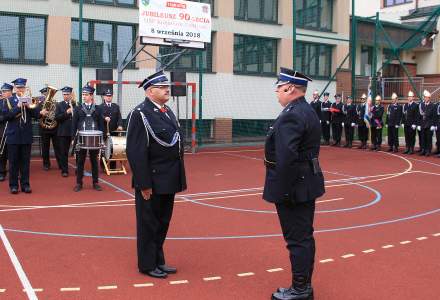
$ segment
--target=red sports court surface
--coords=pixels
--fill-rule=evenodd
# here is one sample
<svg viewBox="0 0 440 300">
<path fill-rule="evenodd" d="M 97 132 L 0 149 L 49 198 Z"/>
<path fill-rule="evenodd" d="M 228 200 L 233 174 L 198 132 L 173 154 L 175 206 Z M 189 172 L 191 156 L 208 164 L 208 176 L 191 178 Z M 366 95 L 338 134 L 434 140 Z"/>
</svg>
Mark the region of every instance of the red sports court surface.
<svg viewBox="0 0 440 300">
<path fill-rule="evenodd" d="M 288 286 L 290 279 L 288 255 L 273 206 L 261 200 L 264 171 L 262 149 L 237 149 L 228 151 L 207 151 L 185 156 L 189 189 L 178 196 L 166 247 L 167 263 L 178 268 L 178 273 L 164 280 L 154 279 L 138 273 L 136 260 L 135 217 L 130 176 L 102 176 L 104 192 L 91 190 L 91 178 L 86 177 L 84 191 L 73 193 L 74 177 L 62 178 L 57 170 L 43 171 L 39 160 L 32 161 L 31 182 L 33 194 L 10 195 L 6 181 L 0 184 L 0 223 L 5 230 L 0 245 L 0 299 L 25 299 L 34 295 L 40 299 L 269 299 L 272 292 L 279 286 Z M 440 159 L 336 148 L 322 147 L 321 164 L 325 173 L 327 193 L 318 200 L 315 226 L 317 246 L 314 286 L 316 299 L 439 299 L 440 259 L 438 255 L 440 247 Z M 16 254 L 12 260 L 6 249 Z"/>
</svg>

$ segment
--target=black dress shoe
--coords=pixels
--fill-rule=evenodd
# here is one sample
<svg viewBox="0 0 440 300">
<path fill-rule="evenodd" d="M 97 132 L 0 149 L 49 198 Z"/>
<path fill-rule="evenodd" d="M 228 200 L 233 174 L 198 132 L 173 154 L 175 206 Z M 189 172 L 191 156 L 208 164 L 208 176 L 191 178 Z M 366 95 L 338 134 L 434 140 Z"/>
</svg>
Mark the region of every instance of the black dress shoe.
<svg viewBox="0 0 440 300">
<path fill-rule="evenodd" d="M 6 181 L 5 180 L 5 176 L 4 175 L 0 175 L 0 182 Z"/>
<path fill-rule="evenodd" d="M 11 195 L 12 194 L 18 194 L 19 191 L 17 187 L 14 187 L 10 188 Z"/>
<path fill-rule="evenodd" d="M 43 169 L 46 171 L 50 170 L 50 166 L 46 165 L 45 166 L 44 164 Z"/>
<path fill-rule="evenodd" d="M 30 187 L 31 186 L 26 186 L 22 188 L 22 191 L 25 193 L 32 193 L 32 191 Z"/>
<path fill-rule="evenodd" d="M 313 295 L 313 291 L 310 286 L 302 290 L 297 289 L 293 287 L 287 289 L 281 288 L 276 292 L 272 294 L 272 300 L 313 300 L 314 296 Z"/>
<path fill-rule="evenodd" d="M 177 273 L 177 268 L 169 266 L 168 266 L 164 264 L 165 265 L 159 265 L 158 268 L 162 271 L 168 274 L 173 274 Z"/>
<path fill-rule="evenodd" d="M 73 191 L 74 189 L 74 192 L 78 192 L 82 190 L 82 184 L 78 184 L 74 187 Z"/>
<path fill-rule="evenodd" d="M 96 183 L 93 184 L 93 189 L 97 191 L 102 191 L 102 189 L 100 185 Z"/>
<path fill-rule="evenodd" d="M 150 271 L 148 271 L 140 270 L 140 273 L 145 274 L 151 277 L 163 279 L 167 278 L 168 274 L 164 272 L 158 268 L 155 269 Z"/>
<path fill-rule="evenodd" d="M 390 148 L 386 151 L 389 152 L 393 152 L 393 148 Z"/>
<path fill-rule="evenodd" d="M 63 172 L 62 175 L 62 177 L 68 177 L 68 173 L 67 172 Z"/>
</svg>

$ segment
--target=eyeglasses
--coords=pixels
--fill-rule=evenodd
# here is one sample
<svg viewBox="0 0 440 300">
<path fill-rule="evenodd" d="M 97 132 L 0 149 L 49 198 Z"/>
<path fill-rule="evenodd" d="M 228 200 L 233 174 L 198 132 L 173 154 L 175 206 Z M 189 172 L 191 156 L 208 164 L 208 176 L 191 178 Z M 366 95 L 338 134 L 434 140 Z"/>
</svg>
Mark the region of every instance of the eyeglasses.
<svg viewBox="0 0 440 300">
<path fill-rule="evenodd" d="M 169 89 L 169 86 L 168 85 L 164 85 L 162 86 L 152 86 L 152 88 L 167 89 Z"/>
</svg>

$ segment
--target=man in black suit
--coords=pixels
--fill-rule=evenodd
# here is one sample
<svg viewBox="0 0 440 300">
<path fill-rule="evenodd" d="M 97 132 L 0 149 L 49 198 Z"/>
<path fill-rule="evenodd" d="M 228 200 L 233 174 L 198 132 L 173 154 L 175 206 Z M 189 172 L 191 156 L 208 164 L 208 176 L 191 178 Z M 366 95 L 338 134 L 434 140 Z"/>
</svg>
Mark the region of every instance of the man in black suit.
<svg viewBox="0 0 440 300">
<path fill-rule="evenodd" d="M 277 83 L 276 91 L 279 102 L 284 108 L 269 130 L 266 138 L 265 149 L 265 155 L 266 175 L 263 196 L 264 200 L 275 204 L 282 230 L 290 255 L 292 275 L 292 282 L 290 288 L 279 288 L 272 296 L 273 300 L 313 299 L 313 290 L 311 282 L 314 267 L 315 247 L 313 223 L 315 208 L 315 200 L 324 194 L 324 178 L 318 162 L 320 143 L 321 130 L 318 117 L 304 97 L 307 89 L 307 83 L 312 80 L 301 73 L 285 68 L 281 68 Z"/>
<path fill-rule="evenodd" d="M 341 95 L 336 93 L 335 98 L 335 103 L 332 103 L 331 108 L 331 116 L 332 132 L 332 136 L 334 143 L 331 145 L 336 146 L 340 146 L 341 143 L 342 129 L 344 125 L 344 115 L 342 110 L 343 106 L 341 102 Z"/>
<path fill-rule="evenodd" d="M 122 119 L 120 109 L 118 105 L 112 102 L 113 96 L 113 90 L 109 89 L 104 92 L 103 98 L 103 102 L 100 106 L 104 119 L 105 123 L 104 130 L 104 140 L 106 141 L 108 135 L 115 136 L 118 134 L 114 131 L 122 131 L 123 127 L 122 126 Z M 116 163 L 117 162 L 114 161 L 110 162 L 110 169 L 116 169 Z"/>
<path fill-rule="evenodd" d="M 310 103 L 310 104 L 315 111 L 319 119 L 321 119 L 321 101 L 319 99 L 319 93 L 316 89 L 313 93 L 313 99 Z"/>
<path fill-rule="evenodd" d="M 73 110 L 76 105 L 73 101 L 72 94 L 72 87 L 66 86 L 61 89 L 63 96 L 63 101 L 59 102 L 56 108 L 55 117 L 58 123 L 57 134 L 59 149 L 59 157 L 62 177 L 67 177 L 69 172 L 68 171 L 68 164 L 69 148 L 71 144 L 72 136 L 72 120 Z"/>
<path fill-rule="evenodd" d="M 186 189 L 186 180 L 183 155 L 183 135 L 178 121 L 169 107 L 165 105 L 170 96 L 169 81 L 164 72 L 160 71 L 145 79 L 139 87 L 144 87 L 146 99 L 128 115 L 127 136 L 127 157 L 133 174 L 132 183 L 135 190 L 135 195 L 137 230 L 137 243 L 138 265 L 139 272 L 158 278 L 166 278 L 167 274 L 176 273 L 176 268 L 166 265 L 163 247 L 172 215 L 174 202 L 175 194 Z"/>
<path fill-rule="evenodd" d="M 4 83 L 1 88 L 0 103 L 0 183 L 6 179 L 7 169 L 6 164 L 7 166 L 7 153 L 8 151 L 6 141 L 6 132 L 8 123 L 2 113 L 4 107 L 6 112 L 8 104 L 7 99 L 11 97 L 12 95 L 13 86 L 7 83 Z"/>
<path fill-rule="evenodd" d="M 435 129 L 436 109 L 435 105 L 431 101 L 431 95 L 429 91 L 425 90 L 423 94 L 425 100 L 419 104 L 419 111 L 421 119 L 420 123 L 422 140 L 421 144 L 422 148 L 420 155 L 430 156 L 432 151 L 432 139 Z"/>
<path fill-rule="evenodd" d="M 363 94 L 360 99 L 361 103 L 360 103 L 356 106 L 358 126 L 358 137 L 361 143 L 358 147 L 358 149 L 367 149 L 367 144 L 369 132 L 369 128 L 365 122 L 365 120 L 364 120 L 367 107 L 367 103 L 366 102 L 367 98 L 366 94 Z"/>
<path fill-rule="evenodd" d="M 321 118 L 321 122 L 323 141 L 324 139 L 323 144 L 325 145 L 329 145 L 330 143 L 330 128 L 331 114 L 330 110 L 331 106 L 331 102 L 329 100 L 329 94 L 330 93 L 326 92 L 322 95 L 324 96 L 323 102 L 321 104 L 321 115 L 320 113 Z"/>
<path fill-rule="evenodd" d="M 346 104 L 344 104 L 343 108 L 343 112 L 345 116 L 344 123 L 344 127 L 346 143 L 345 143 L 344 147 L 348 148 L 352 148 L 352 144 L 354 136 L 354 131 L 356 126 L 357 120 L 357 116 L 356 105 L 353 104 L 353 100 L 351 96 L 347 96 L 347 100 Z"/>
<path fill-rule="evenodd" d="M 93 96 L 95 89 L 92 87 L 87 85 L 82 88 L 82 95 L 83 101 L 82 105 L 75 107 L 72 122 L 72 136 L 76 136 L 79 130 L 97 130 L 102 132 L 104 127 L 102 114 L 99 106 L 95 105 Z M 90 149 L 79 149 L 77 152 L 77 172 L 76 185 L 74 188 L 75 193 L 82 190 L 83 184 L 84 166 L 86 157 L 88 151 L 92 170 L 93 188 L 98 191 L 102 191 L 101 187 L 98 183 L 99 179 L 98 170 L 98 155 L 100 150 Z"/>
<path fill-rule="evenodd" d="M 379 96 L 376 96 L 374 105 L 371 109 L 371 144 L 372 142 L 371 150 L 376 151 L 380 151 L 381 149 L 382 140 L 383 120 L 384 108 L 381 104 L 381 96 L 377 95 Z"/>
<path fill-rule="evenodd" d="M 398 134 L 403 115 L 402 106 L 398 102 L 398 97 L 396 93 L 393 93 L 391 99 L 392 97 L 392 103 L 387 107 L 386 121 L 388 137 L 388 143 L 389 147 L 388 152 L 393 152 L 397 153 L 399 145 L 399 138 Z"/>
<path fill-rule="evenodd" d="M 416 134 L 418 118 L 419 110 L 418 105 L 414 101 L 414 93 L 411 91 L 409 91 L 408 96 L 408 102 L 404 104 L 403 110 L 404 128 L 405 136 L 406 150 L 402 153 L 407 154 L 414 154 L 414 150 L 416 138 Z"/>
</svg>

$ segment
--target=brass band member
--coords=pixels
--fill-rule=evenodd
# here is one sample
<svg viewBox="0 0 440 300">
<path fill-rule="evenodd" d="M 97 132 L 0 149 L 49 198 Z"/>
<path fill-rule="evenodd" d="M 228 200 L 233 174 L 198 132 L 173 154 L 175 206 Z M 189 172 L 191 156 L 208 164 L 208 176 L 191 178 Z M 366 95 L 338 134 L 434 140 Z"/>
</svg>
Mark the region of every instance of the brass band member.
<svg viewBox="0 0 440 300">
<path fill-rule="evenodd" d="M 82 95 L 83 101 L 82 105 L 75 107 L 73 114 L 72 125 L 72 135 L 75 136 L 79 130 L 96 130 L 103 131 L 103 118 L 99 106 L 95 105 L 93 96 L 95 89 L 92 87 L 87 85 L 82 88 Z M 88 151 L 92 170 L 93 188 L 98 191 L 102 191 L 101 187 L 98 183 L 99 180 L 98 175 L 98 155 L 100 150 L 95 150 L 79 149 L 77 152 L 77 172 L 76 185 L 73 190 L 76 192 L 82 191 L 83 184 L 84 166 L 86 157 Z"/>
<path fill-rule="evenodd" d="M 41 144 L 43 163 L 43 168 L 46 172 L 51 168 L 50 155 L 50 144 L 52 140 L 52 144 L 54 153 L 57 163 L 59 169 L 61 169 L 61 165 L 59 159 L 58 140 L 56 136 L 57 130 L 57 125 L 53 128 L 47 128 L 43 126 L 41 122 L 39 127 L 42 145 Z M 41 95 L 43 95 L 39 97 L 39 104 L 42 110 L 48 91 L 48 88 L 46 87 L 40 90 Z M 47 111 L 43 117 L 45 117 L 50 113 Z"/>
<path fill-rule="evenodd" d="M 74 107 L 76 106 L 75 99 L 73 99 L 72 88 L 68 86 L 66 86 L 61 89 L 63 96 L 63 101 L 59 102 L 56 108 L 55 117 L 58 123 L 57 134 L 58 143 L 59 149 L 59 158 L 62 176 L 67 177 L 69 172 L 68 171 L 68 162 L 69 148 L 71 144 L 72 136 L 72 118 Z"/>
<path fill-rule="evenodd" d="M 5 116 L 3 116 L 2 111 L 5 110 L 5 111 L 9 110 L 10 102 L 9 104 L 8 98 L 12 97 L 13 86 L 7 83 L 4 83 L 1 88 L 0 105 L 0 183 L 6 179 L 7 169 L 6 165 L 7 163 L 7 153 L 8 151 L 6 141 L 6 131 L 9 123 L 5 120 Z"/>
<path fill-rule="evenodd" d="M 40 107 L 31 105 L 31 99 L 27 94 L 27 90 L 26 86 L 27 80 L 23 78 L 18 78 L 12 82 L 17 93 L 7 100 L 10 105 L 3 106 L 3 115 L 8 123 L 8 127 L 6 135 L 6 141 L 8 149 L 9 169 L 9 185 L 11 194 L 17 194 L 19 191 L 19 177 L 20 181 L 21 190 L 26 193 L 32 193 L 30 185 L 29 174 L 30 165 L 31 145 L 33 140 L 32 123 L 31 118 L 40 118 Z M 42 115 L 46 112 L 41 111 Z"/>
</svg>

